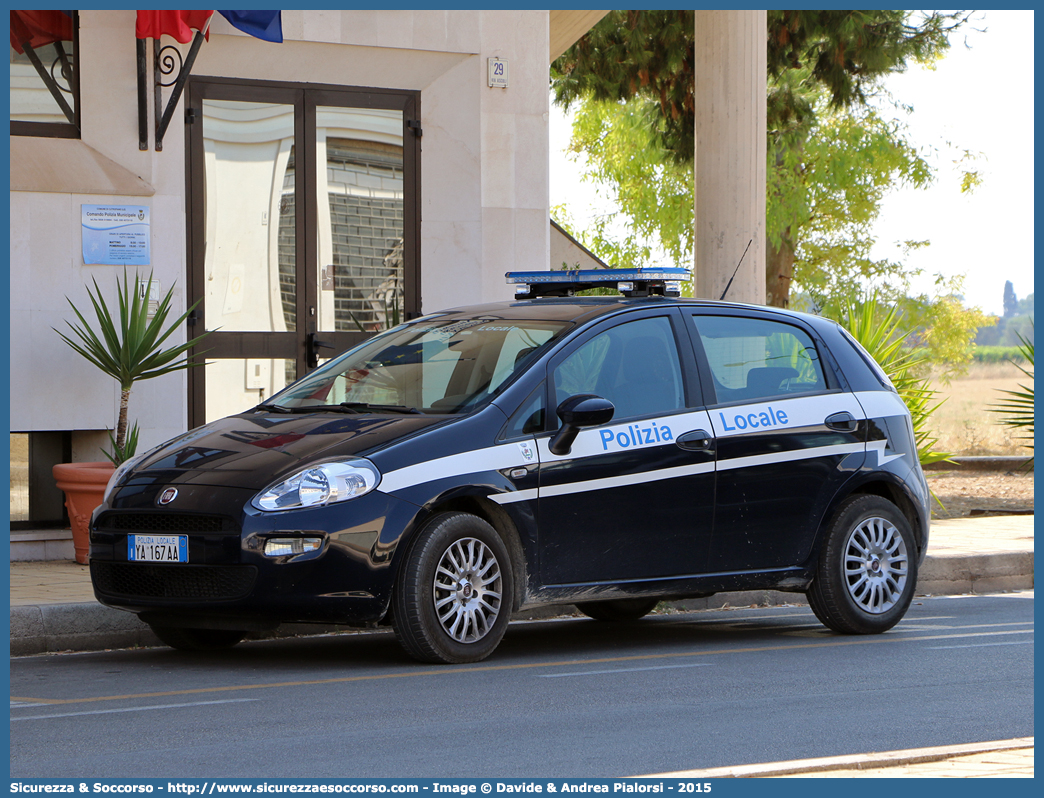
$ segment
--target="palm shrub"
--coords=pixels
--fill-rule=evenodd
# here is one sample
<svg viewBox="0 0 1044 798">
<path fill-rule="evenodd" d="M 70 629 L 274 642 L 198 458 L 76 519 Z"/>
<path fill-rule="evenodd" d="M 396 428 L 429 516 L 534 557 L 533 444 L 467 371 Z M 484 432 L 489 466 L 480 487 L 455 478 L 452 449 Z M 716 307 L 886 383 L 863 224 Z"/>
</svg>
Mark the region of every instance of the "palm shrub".
<svg viewBox="0 0 1044 798">
<path fill-rule="evenodd" d="M 184 321 L 200 302 L 195 303 L 173 322 L 167 324 L 173 293 L 173 285 L 158 303 L 152 318 L 148 318 L 149 292 L 135 290 L 139 283 L 137 272 L 132 285 L 125 269 L 122 282 L 117 277 L 118 312 L 113 315 L 95 279 L 93 292 L 88 286 L 88 294 L 94 309 L 95 323 L 91 324 L 67 296 L 68 301 L 80 324 L 67 321 L 74 337 L 55 331 L 70 347 L 120 384 L 121 393 L 116 434 L 109 437 L 114 452 L 105 454 L 116 466 L 133 456 L 137 445 L 138 429 L 137 423 L 128 431 L 128 410 L 130 390 L 136 382 L 202 364 L 189 358 L 185 353 L 202 340 L 208 332 L 184 343 L 164 348 L 163 344 Z M 151 272 L 146 285 L 152 285 Z"/>
<path fill-rule="evenodd" d="M 946 400 L 936 401 L 936 392 L 930 387 L 930 379 L 923 374 L 929 361 L 926 353 L 903 346 L 907 333 L 902 330 L 903 318 L 894 306 L 886 312 L 880 310 L 876 295 L 858 305 L 846 304 L 839 321 L 881 367 L 910 411 L 920 463 L 924 466 L 932 463 L 950 460 L 952 453 L 935 450 L 938 440 L 928 425 L 931 416 Z"/>
<path fill-rule="evenodd" d="M 1017 435 L 1016 438 L 1029 441 L 1027 448 L 1033 449 L 1034 425 L 1034 388 L 1032 382 L 1028 386 L 1020 383 L 1018 391 L 1000 390 L 1007 396 L 1004 400 L 987 408 L 991 412 L 1001 414 L 999 423 L 1026 434 Z M 1016 362 L 1011 361 L 1023 374 L 1033 381 L 1034 353 L 1034 343 L 1018 335 L 1020 344 L 1018 348 L 1022 358 L 1028 363 L 1029 369 Z"/>
</svg>

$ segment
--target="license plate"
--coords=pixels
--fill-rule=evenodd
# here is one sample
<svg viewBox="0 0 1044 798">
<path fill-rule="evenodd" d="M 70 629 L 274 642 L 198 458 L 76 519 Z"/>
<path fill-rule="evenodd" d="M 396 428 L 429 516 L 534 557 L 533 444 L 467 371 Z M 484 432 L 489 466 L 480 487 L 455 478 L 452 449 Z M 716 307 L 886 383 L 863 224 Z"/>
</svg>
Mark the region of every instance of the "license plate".
<svg viewBox="0 0 1044 798">
<path fill-rule="evenodd" d="M 128 561 L 161 562 L 188 562 L 187 535 L 128 535 Z"/>
</svg>

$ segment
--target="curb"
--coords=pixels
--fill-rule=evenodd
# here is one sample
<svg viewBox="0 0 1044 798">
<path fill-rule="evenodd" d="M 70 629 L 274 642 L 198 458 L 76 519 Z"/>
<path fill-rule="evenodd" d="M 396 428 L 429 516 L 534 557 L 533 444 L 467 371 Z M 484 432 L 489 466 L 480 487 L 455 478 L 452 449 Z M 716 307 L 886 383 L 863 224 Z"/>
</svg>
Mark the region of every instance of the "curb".
<svg viewBox="0 0 1044 798">
<path fill-rule="evenodd" d="M 960 756 L 1034 748 L 1034 736 L 1007 740 L 863 754 L 715 768 L 645 775 L 635 778 L 748 778 L 771 777 L 832 770 L 865 770 L 940 761 Z"/>
<path fill-rule="evenodd" d="M 97 603 L 68 603 L 42 605 L 12 606 L 10 610 L 10 656 L 21 656 L 61 651 L 92 651 L 139 646 L 154 646 L 160 644 L 147 625 L 140 621 L 134 614 L 113 609 Z"/>
<path fill-rule="evenodd" d="M 1034 551 L 998 553 L 979 555 L 938 555 L 926 557 L 918 575 L 917 594 L 946 595 L 968 593 L 987 593 L 1011 590 L 1032 589 L 1034 585 Z"/>
<path fill-rule="evenodd" d="M 1000 471 L 1005 472 L 1018 470 L 1024 468 L 1028 471 L 1034 471 L 1031 462 L 1033 458 L 1029 456 L 957 456 L 948 461 L 941 461 L 922 466 L 925 471 L 953 470 L 960 471 Z"/>
</svg>

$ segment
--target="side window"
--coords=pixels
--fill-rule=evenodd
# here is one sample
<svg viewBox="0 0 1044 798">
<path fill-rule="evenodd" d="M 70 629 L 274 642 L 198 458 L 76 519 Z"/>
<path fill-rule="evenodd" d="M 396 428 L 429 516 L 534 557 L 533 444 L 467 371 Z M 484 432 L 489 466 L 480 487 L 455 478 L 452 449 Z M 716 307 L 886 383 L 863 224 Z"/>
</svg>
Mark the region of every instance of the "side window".
<svg viewBox="0 0 1044 798">
<path fill-rule="evenodd" d="M 505 427 L 500 439 L 509 440 L 536 434 L 542 431 L 544 427 L 545 411 L 545 388 L 542 381 L 540 386 L 534 391 L 512 416 Z"/>
<path fill-rule="evenodd" d="M 556 367 L 553 374 L 556 405 L 574 394 L 593 393 L 611 401 L 617 407 L 613 420 L 675 411 L 684 407 L 684 393 L 679 357 L 670 322 L 667 317 L 654 317 L 621 324 L 593 338 L 581 346 Z"/>
<path fill-rule="evenodd" d="M 78 107 L 79 97 L 76 37 L 77 16 L 75 11 L 43 10 L 10 10 L 10 110 L 11 134 L 62 137 L 78 137 Z"/>
<path fill-rule="evenodd" d="M 753 401 L 781 396 L 827 390 L 827 385 L 818 353 L 812 339 L 802 329 L 789 324 L 759 319 L 729 316 L 694 316 L 693 320 L 709 362 L 718 402 Z"/>
</svg>

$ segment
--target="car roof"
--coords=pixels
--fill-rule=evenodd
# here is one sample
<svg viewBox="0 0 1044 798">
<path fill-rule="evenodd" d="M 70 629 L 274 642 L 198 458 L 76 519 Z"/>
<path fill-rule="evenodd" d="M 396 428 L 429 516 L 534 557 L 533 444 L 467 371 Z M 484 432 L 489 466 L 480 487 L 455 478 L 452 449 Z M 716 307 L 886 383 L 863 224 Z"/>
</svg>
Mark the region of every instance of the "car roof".
<svg viewBox="0 0 1044 798">
<path fill-rule="evenodd" d="M 629 298 L 621 296 L 576 296 L 572 297 L 551 297 L 497 302 L 453 308 L 426 315 L 416 321 L 437 319 L 456 320 L 488 315 L 503 320 L 540 320 L 585 323 L 599 317 L 622 311 L 656 307 L 683 307 L 709 311 L 743 310 L 773 315 L 785 319 L 800 320 L 813 325 L 834 324 L 831 320 L 809 314 L 768 306 L 703 299 L 652 297 Z"/>
</svg>

